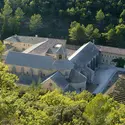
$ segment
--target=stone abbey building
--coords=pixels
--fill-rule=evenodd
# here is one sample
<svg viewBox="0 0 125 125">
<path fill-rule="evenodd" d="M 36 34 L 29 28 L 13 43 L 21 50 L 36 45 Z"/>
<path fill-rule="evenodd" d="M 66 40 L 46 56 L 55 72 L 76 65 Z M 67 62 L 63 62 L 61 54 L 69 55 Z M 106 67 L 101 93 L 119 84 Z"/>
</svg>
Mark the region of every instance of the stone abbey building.
<svg viewBox="0 0 125 125">
<path fill-rule="evenodd" d="M 33 79 L 35 75 L 38 79 L 34 82 L 39 82 L 38 78 L 42 80 L 40 81 L 42 85 L 45 89 L 52 90 L 56 88 L 60 88 L 64 90 L 65 91 L 74 91 L 79 92 L 86 89 L 88 85 L 94 84 L 93 83 L 94 79 L 96 70 L 97 70 L 99 65 L 102 64 L 115 65 L 115 64 L 112 60 L 120 57 L 125 58 L 125 50 L 123 49 L 95 45 L 94 43 L 90 42 L 87 43 L 80 47 L 76 50 L 74 50 L 67 48 L 66 42 L 65 40 L 46 38 L 38 37 L 22 36 L 14 35 L 4 40 L 4 44 L 8 47 L 6 53 L 5 57 L 5 62 L 8 66 L 11 73 L 12 72 L 19 75 L 20 81 L 20 83 L 22 79 L 26 82 L 25 78 L 21 78 L 21 76 L 28 76 L 31 81 L 30 80 L 30 83 Z"/>
</svg>

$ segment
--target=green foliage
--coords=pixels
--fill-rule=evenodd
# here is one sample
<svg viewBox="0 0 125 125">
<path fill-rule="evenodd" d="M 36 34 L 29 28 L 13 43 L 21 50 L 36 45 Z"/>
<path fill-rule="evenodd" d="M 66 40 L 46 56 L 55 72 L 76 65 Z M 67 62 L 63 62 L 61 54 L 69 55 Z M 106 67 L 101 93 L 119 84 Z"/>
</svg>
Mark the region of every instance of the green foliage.
<svg viewBox="0 0 125 125">
<path fill-rule="evenodd" d="M 121 18 L 125 19 L 125 8 L 120 15 Z"/>
<path fill-rule="evenodd" d="M 4 51 L 5 47 L 2 42 L 1 40 L 0 42 L 0 61 L 2 59 L 2 55 Z"/>
<path fill-rule="evenodd" d="M 88 41 L 93 41 L 94 39 L 98 39 L 100 36 L 99 31 L 96 27 L 95 29 L 92 24 L 88 24 L 86 27 L 82 24 L 81 26 L 80 23 L 78 23 L 75 21 L 71 23 L 69 30 L 69 34 L 70 40 L 77 42 L 74 44 L 82 44 Z"/>
<path fill-rule="evenodd" d="M 12 9 L 9 2 L 7 2 L 9 1 L 5 2 L 4 8 L 2 10 L 1 15 L 3 18 L 8 17 L 11 15 L 13 10 Z"/>
<path fill-rule="evenodd" d="M 4 64 L 0 63 L 0 71 L 1 69 L 0 76 L 0 91 L 0 124 L 3 125 L 8 124 L 17 125 L 49 125 L 113 125 L 117 124 L 121 125 L 125 124 L 125 105 L 121 104 L 118 103 L 108 96 L 100 94 L 94 96 L 90 93 L 86 91 L 84 91 L 79 94 L 75 92 L 69 93 L 62 93 L 62 91 L 56 90 L 52 92 L 48 92 L 44 90 L 40 87 L 36 87 L 21 85 L 14 87 L 16 85 L 14 84 L 17 79 L 13 74 L 8 73 L 8 69 L 7 68 Z"/>
<path fill-rule="evenodd" d="M 117 67 L 125 68 L 124 67 L 125 63 L 125 59 L 124 59 L 120 57 L 120 58 L 113 59 L 113 62 L 115 62 Z"/>
<path fill-rule="evenodd" d="M 89 41 L 90 40 L 94 40 L 96 43 L 106 45 L 125 48 L 125 36 L 123 31 L 125 23 L 125 1 L 121 0 L 111 1 L 113 0 L 100 0 L 96 1 L 92 0 L 83 0 L 85 1 L 77 0 L 61 0 L 63 1 L 55 0 L 5 0 L 0 3 L 1 10 L 0 17 L 1 24 L 0 22 L 0 25 L 1 37 L 3 41 L 3 39 L 10 36 L 14 34 L 29 35 L 33 35 L 38 34 L 39 36 L 43 36 L 61 38 L 68 38 L 68 43 L 75 44 L 82 44 Z M 74 27 L 68 35 L 68 30 L 72 21 L 80 22 L 80 25 L 77 25 L 75 29 Z M 93 26 L 93 31 L 85 32 L 88 25 Z M 36 17 L 33 15 L 39 15 L 39 17 L 34 18 Z M 119 29 L 120 33 L 117 33 L 117 29 Z M 90 35 L 90 37 L 87 36 Z M 15 22 L 15 27 L 14 25 Z M 90 33 L 93 32 L 92 34 Z"/>
<path fill-rule="evenodd" d="M 113 40 L 116 34 L 115 29 L 111 29 L 106 33 L 102 35 L 108 40 Z"/>
<path fill-rule="evenodd" d="M 22 9 L 18 7 L 15 12 L 15 16 L 19 22 L 20 21 L 24 18 L 24 13 Z"/>
<path fill-rule="evenodd" d="M 96 20 L 98 21 L 102 21 L 105 17 L 105 16 L 102 10 L 99 10 L 96 15 Z"/>
<path fill-rule="evenodd" d="M 37 15 L 35 14 L 32 16 L 31 17 L 29 26 L 31 31 L 34 31 L 38 29 L 38 27 L 39 29 L 42 23 L 42 19 L 40 15 L 38 13 Z"/>
<path fill-rule="evenodd" d="M 102 36 L 105 37 L 107 43 L 110 43 L 112 45 L 113 44 L 112 42 L 113 40 L 114 44 L 113 46 L 118 47 L 124 46 L 125 44 L 123 41 L 125 40 L 125 36 L 124 38 L 125 34 L 125 25 L 124 24 L 120 24 L 108 30 L 107 33 L 102 33 Z"/>
<path fill-rule="evenodd" d="M 84 114 L 90 119 L 91 123 L 91 125 L 106 125 L 106 122 L 105 122 L 107 118 L 107 115 L 111 112 L 112 108 L 117 108 L 118 103 L 114 102 L 112 98 L 111 100 L 108 96 L 104 96 L 100 94 L 99 94 L 94 98 L 93 99 L 91 102 L 90 101 L 86 107 L 85 112 Z"/>
<path fill-rule="evenodd" d="M 125 105 L 119 104 L 112 99 L 107 96 L 104 96 L 100 94 L 94 97 L 88 92 L 83 92 L 79 94 L 73 93 L 66 93 L 64 96 L 61 91 L 56 90 L 52 92 L 48 92 L 46 93 L 45 91 L 38 88 L 23 87 L 19 86 L 21 87 L 16 87 L 14 91 L 5 91 L 4 93 L 0 93 L 0 113 L 1 111 L 0 118 L 0 122 L 2 125 L 5 124 L 13 124 L 13 125 L 17 124 L 22 125 L 26 124 L 28 125 L 32 125 L 36 124 L 37 125 L 41 124 L 48 125 L 61 125 L 59 124 L 66 125 L 112 125 L 119 122 L 120 120 L 121 125 L 125 122 L 124 121 Z"/>
<path fill-rule="evenodd" d="M 15 86 L 15 82 L 19 79 L 13 74 L 9 73 L 8 67 L 2 63 L 0 63 L 0 89 L 11 89 Z"/>
</svg>

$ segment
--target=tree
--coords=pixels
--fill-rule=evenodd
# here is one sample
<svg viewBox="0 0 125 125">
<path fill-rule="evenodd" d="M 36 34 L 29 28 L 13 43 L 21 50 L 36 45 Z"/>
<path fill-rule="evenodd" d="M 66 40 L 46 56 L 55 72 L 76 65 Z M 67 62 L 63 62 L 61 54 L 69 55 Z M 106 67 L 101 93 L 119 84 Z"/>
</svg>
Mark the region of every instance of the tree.
<svg viewBox="0 0 125 125">
<path fill-rule="evenodd" d="M 125 8 L 120 15 L 120 17 L 124 19 L 125 22 Z"/>
<path fill-rule="evenodd" d="M 41 15 L 37 14 L 33 14 L 35 15 L 31 16 L 30 22 L 29 26 L 31 31 L 34 31 L 38 29 L 38 27 L 39 29 L 42 23 L 42 19 Z"/>
<path fill-rule="evenodd" d="M 97 28 L 93 28 L 95 27 L 91 24 L 89 24 L 85 27 L 82 23 L 82 25 L 79 25 L 81 24 L 75 21 L 71 23 L 69 30 L 69 36 L 70 40 L 74 42 L 75 40 L 75 44 L 81 44 L 85 43 L 89 41 L 96 40 L 99 38 L 100 38 L 100 34 L 98 29 Z"/>
<path fill-rule="evenodd" d="M 12 9 L 9 2 L 7 1 L 6 1 L 3 9 L 2 10 L 1 15 L 3 18 L 8 17 L 11 15 L 13 10 Z"/>
<path fill-rule="evenodd" d="M 100 38 L 100 34 L 98 29 L 96 27 L 95 30 L 92 24 L 88 24 L 86 27 L 85 32 L 88 40 L 86 41 L 98 40 L 96 39 Z"/>
<path fill-rule="evenodd" d="M 113 99 L 112 99 L 107 96 L 100 94 L 96 95 L 92 100 L 93 101 L 90 101 L 86 107 L 84 114 L 87 118 L 88 116 L 88 120 L 90 120 L 91 125 L 106 125 L 105 119 L 106 119 L 108 114 L 111 112 L 112 108 L 116 109 L 114 108 L 116 108 L 118 104 L 113 101 Z"/>
<path fill-rule="evenodd" d="M 125 68 L 124 67 L 125 63 L 125 59 L 124 59 L 120 57 L 120 58 L 113 59 L 112 61 L 115 62 L 117 67 Z"/>
<path fill-rule="evenodd" d="M 8 19 L 11 15 L 13 10 L 12 9 L 9 2 L 7 1 L 6 0 L 4 7 L 1 11 L 0 16 L 2 19 L 2 24 L 1 35 L 2 39 L 6 37 L 8 35 L 9 35 L 8 21 Z"/>
<path fill-rule="evenodd" d="M 3 51 L 4 53 L 5 46 L 5 44 L 4 46 L 1 40 L 0 43 L 0 60 L 1 62 Z"/>
<path fill-rule="evenodd" d="M 15 87 L 15 83 L 18 79 L 16 75 L 9 73 L 9 71 L 7 66 L 0 62 L 0 89 L 11 89 Z"/>
<path fill-rule="evenodd" d="M 102 34 L 108 41 L 113 40 L 114 40 L 114 39 L 116 35 L 115 29 L 114 28 L 110 29 L 107 33 L 102 33 Z"/>
<path fill-rule="evenodd" d="M 69 30 L 69 34 L 70 40 L 77 41 L 76 45 L 77 44 L 81 44 L 82 43 L 83 44 L 84 43 L 86 38 L 85 33 L 85 29 L 84 25 L 80 25 L 79 23 L 75 24 L 75 25 L 71 23 L 71 28 Z M 74 23 L 74 22 L 73 21 L 73 23 Z"/>
<path fill-rule="evenodd" d="M 22 20 L 24 17 L 24 13 L 22 9 L 18 7 L 15 12 L 15 17 L 16 17 L 18 21 L 22 21 Z"/>
<path fill-rule="evenodd" d="M 98 10 L 100 11 L 97 11 L 96 16 L 96 20 L 100 22 L 101 21 L 105 18 L 105 16 L 102 10 Z"/>
<path fill-rule="evenodd" d="M 14 17 L 10 17 L 8 20 L 8 27 L 10 28 L 9 31 L 13 34 L 18 34 L 20 30 L 21 21 L 20 23 L 19 18 Z"/>
</svg>

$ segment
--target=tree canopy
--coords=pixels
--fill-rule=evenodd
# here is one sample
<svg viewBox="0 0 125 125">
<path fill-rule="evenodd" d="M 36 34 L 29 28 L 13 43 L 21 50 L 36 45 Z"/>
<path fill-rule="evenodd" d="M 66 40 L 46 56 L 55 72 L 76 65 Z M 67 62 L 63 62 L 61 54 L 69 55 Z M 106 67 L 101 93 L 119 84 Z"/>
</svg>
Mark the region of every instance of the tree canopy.
<svg viewBox="0 0 125 125">
<path fill-rule="evenodd" d="M 1 0 L 0 7 L 1 11 L 0 12 L 0 22 L 1 39 L 3 39 L 10 36 L 14 34 L 25 35 L 33 35 L 37 34 L 40 36 L 47 37 L 64 38 L 68 40 L 68 43 L 73 44 L 84 44 L 82 43 L 87 42 L 90 40 L 94 39 L 96 44 L 105 45 L 107 45 L 124 48 L 125 46 L 125 37 L 124 33 L 125 17 L 125 1 L 123 0 L 118 0 L 114 1 L 110 0 L 83 0 L 85 1 L 77 0 L 64 0 L 62 1 L 56 0 L 10 0 Z M 81 25 L 77 25 L 76 28 L 72 28 L 72 31 L 70 25 L 75 21 L 77 22 Z M 87 26 L 91 28 L 91 30 L 93 25 L 93 30 L 88 32 L 84 31 Z M 87 36 L 93 32 L 90 36 L 90 38 Z M 70 31 L 72 32 L 67 32 Z"/>
<path fill-rule="evenodd" d="M 82 23 L 82 25 L 79 23 L 75 21 L 71 23 L 69 30 L 69 36 L 70 40 L 75 41 L 75 44 L 81 44 L 81 45 L 87 42 L 88 41 L 92 41 L 97 39 L 100 38 L 100 34 L 98 29 L 97 28 L 93 28 L 95 27 L 91 24 L 89 24 L 85 27 Z"/>
<path fill-rule="evenodd" d="M 36 86 L 38 87 L 15 84 L 18 79 L 15 75 L 8 72 L 8 69 L 6 65 L 2 63 L 0 63 L 0 116 L 0 124 L 3 125 L 7 124 L 10 125 L 42 125 L 96 125 L 124 125 L 125 123 L 125 105 L 119 103 L 112 98 L 106 95 L 98 94 L 95 96 L 88 92 L 89 91 L 84 91 L 80 93 L 79 94 L 75 92 L 69 93 L 70 92 L 64 93 L 63 91 L 59 90 L 55 90 L 51 92 L 46 90 L 42 89 L 42 86 Z"/>
<path fill-rule="evenodd" d="M 31 15 L 30 24 L 29 26 L 31 31 L 37 30 L 39 27 L 40 29 L 40 27 L 42 23 L 42 19 L 40 15 L 38 14 L 36 15 L 35 13 L 32 17 Z"/>
</svg>

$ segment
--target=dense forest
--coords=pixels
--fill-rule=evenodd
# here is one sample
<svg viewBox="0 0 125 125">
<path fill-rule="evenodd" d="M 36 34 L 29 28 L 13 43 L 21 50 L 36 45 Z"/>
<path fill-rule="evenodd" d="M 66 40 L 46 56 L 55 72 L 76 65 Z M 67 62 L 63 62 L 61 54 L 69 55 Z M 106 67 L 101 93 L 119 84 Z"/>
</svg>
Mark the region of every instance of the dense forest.
<svg viewBox="0 0 125 125">
<path fill-rule="evenodd" d="M 59 38 L 63 38 L 67 39 L 68 43 L 80 45 L 86 42 L 90 41 L 94 42 L 98 44 L 113 46 L 121 47 L 125 48 L 125 1 L 123 0 L 1 0 L 0 3 L 0 23 L 1 39 L 3 39 L 9 36 L 14 34 L 25 35 L 33 35 L 38 34 L 39 36 Z"/>
<path fill-rule="evenodd" d="M 40 85 L 38 86 L 24 86 L 16 85 L 15 83 L 18 79 L 14 74 L 10 74 L 7 67 L 2 63 L 0 63 L 0 71 L 1 69 L 0 76 L 0 125 L 124 125 L 125 123 L 125 105 L 123 104 L 118 103 L 108 96 L 100 94 L 99 94 L 95 96 L 90 93 L 86 91 L 81 92 L 80 94 L 76 94 L 75 92 L 69 93 L 64 93 L 60 90 L 56 90 L 52 92 L 46 91 L 42 89 Z"/>
</svg>

